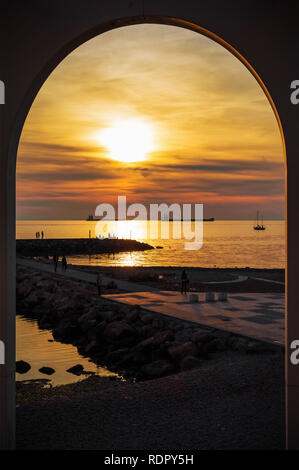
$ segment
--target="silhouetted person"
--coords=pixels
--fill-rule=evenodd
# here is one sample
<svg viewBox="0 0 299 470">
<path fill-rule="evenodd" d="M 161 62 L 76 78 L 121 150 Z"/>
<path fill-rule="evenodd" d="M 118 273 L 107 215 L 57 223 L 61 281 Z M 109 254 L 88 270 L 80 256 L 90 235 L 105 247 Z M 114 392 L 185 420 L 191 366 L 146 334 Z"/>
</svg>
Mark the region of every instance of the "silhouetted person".
<svg viewBox="0 0 299 470">
<path fill-rule="evenodd" d="M 97 273 L 97 279 L 96 283 L 98 291 L 98 295 L 101 296 L 102 288 L 102 281 L 101 274 L 99 273 Z"/>
<path fill-rule="evenodd" d="M 91 237 L 91 230 L 89 230 L 89 240 Z"/>
<path fill-rule="evenodd" d="M 42 239 L 44 239 L 44 232 L 42 230 L 41 235 Z"/>
<path fill-rule="evenodd" d="M 182 293 L 186 294 L 187 292 L 188 278 L 185 270 L 182 271 L 181 280 L 181 293 L 184 294 Z"/>
<path fill-rule="evenodd" d="M 53 258 L 54 268 L 54 272 L 57 272 L 58 261 L 58 257 L 57 254 L 54 254 Z"/>
<path fill-rule="evenodd" d="M 66 271 L 67 267 L 67 261 L 65 256 L 63 254 L 62 261 L 62 270 L 65 271 Z"/>
</svg>

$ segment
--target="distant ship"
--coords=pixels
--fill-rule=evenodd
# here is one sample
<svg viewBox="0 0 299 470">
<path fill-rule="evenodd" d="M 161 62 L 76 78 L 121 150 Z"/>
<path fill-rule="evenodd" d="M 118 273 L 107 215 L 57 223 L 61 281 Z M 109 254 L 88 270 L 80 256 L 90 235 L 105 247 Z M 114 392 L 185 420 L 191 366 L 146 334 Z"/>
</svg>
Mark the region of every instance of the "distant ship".
<svg viewBox="0 0 299 470">
<path fill-rule="evenodd" d="M 97 221 L 100 220 L 93 217 L 95 216 L 92 215 L 88 215 L 86 221 Z M 173 221 L 173 219 L 168 217 L 169 216 L 164 215 L 161 220 L 166 221 L 174 222 Z M 212 222 L 216 219 L 213 217 L 209 218 L 204 218 L 203 221 L 206 222 Z M 200 219 L 195 219 L 193 218 L 189 220 L 192 221 L 198 220 Z"/>
<path fill-rule="evenodd" d="M 186 221 L 196 221 L 203 220 L 203 222 L 212 222 L 216 219 L 213 217 L 210 218 L 198 219 L 193 218 L 189 219 L 184 220 Z M 168 221 L 172 222 L 174 221 L 178 221 L 178 219 L 173 220 L 173 218 L 169 218 L 169 217 L 165 215 L 160 219 L 163 221 Z M 184 219 L 180 220 L 183 221 L 183 220 Z"/>
<path fill-rule="evenodd" d="M 263 224 L 263 215 L 261 218 L 261 223 L 259 223 L 259 211 L 257 211 L 256 225 L 252 228 L 255 230 L 265 230 L 266 228 Z"/>
</svg>

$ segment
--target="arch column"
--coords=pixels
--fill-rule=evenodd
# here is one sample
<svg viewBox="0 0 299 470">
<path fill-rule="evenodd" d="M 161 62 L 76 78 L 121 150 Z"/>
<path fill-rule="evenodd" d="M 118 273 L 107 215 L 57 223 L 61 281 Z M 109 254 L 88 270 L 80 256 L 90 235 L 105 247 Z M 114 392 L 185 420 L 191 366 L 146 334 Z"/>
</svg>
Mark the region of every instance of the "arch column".
<svg viewBox="0 0 299 470">
<path fill-rule="evenodd" d="M 0 449 L 15 449 L 15 411 L 16 407 L 15 398 L 15 316 L 16 312 L 15 303 L 16 299 L 15 292 L 16 287 L 15 248 L 15 179 L 14 172 L 10 171 L 8 163 L 8 146 L 5 144 L 2 131 L 3 127 L 1 124 L 0 131 L 0 244 L 0 340 L 4 342 L 5 352 L 5 364 L 0 366 Z M 0 105 L 0 124 L 4 123 L 1 118 L 3 114 L 2 108 Z"/>
</svg>

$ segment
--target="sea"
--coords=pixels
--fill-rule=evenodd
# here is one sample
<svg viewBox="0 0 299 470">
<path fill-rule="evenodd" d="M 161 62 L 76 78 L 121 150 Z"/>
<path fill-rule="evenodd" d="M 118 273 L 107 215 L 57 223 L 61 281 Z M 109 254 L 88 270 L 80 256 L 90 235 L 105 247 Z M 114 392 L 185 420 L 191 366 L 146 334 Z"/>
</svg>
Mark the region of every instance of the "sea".
<svg viewBox="0 0 299 470">
<path fill-rule="evenodd" d="M 253 230 L 254 220 L 216 220 L 212 222 L 203 222 L 203 239 L 202 248 L 195 250 L 189 250 L 185 249 L 186 242 L 191 241 L 183 238 L 175 239 L 172 235 L 180 222 L 159 221 L 157 234 L 156 238 L 151 237 L 151 231 L 150 222 L 133 220 L 123 221 L 109 221 L 105 222 L 89 221 L 36 220 L 34 221 L 17 221 L 16 230 L 16 239 L 26 239 L 35 238 L 35 233 L 43 231 L 45 238 L 85 238 L 99 236 L 133 239 L 150 244 L 157 249 L 137 252 L 125 252 L 112 255 L 92 255 L 68 256 L 68 262 L 73 264 L 95 266 L 140 266 L 149 267 L 156 266 L 171 267 L 242 268 L 248 267 L 255 268 L 285 268 L 285 222 L 281 220 L 270 220 L 263 222 L 266 228 L 263 232 Z M 169 229 L 169 238 L 163 238 L 167 232 L 167 225 Z M 195 229 L 193 224 L 191 230 Z"/>
</svg>

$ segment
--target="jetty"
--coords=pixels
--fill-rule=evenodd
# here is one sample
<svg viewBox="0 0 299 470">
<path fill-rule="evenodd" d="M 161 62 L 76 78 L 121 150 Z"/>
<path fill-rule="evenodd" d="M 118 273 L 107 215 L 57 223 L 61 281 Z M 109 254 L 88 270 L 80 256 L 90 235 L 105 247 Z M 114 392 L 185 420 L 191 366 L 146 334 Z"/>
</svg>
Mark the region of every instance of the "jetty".
<svg viewBox="0 0 299 470">
<path fill-rule="evenodd" d="M 16 250 L 17 256 L 23 256 L 27 257 L 40 256 L 66 255 L 95 254 L 124 252 L 149 250 L 154 249 L 151 245 L 134 240 L 128 239 L 111 239 L 107 238 L 103 239 L 91 238 L 92 239 L 85 238 L 69 239 L 20 239 L 16 240 Z"/>
</svg>

